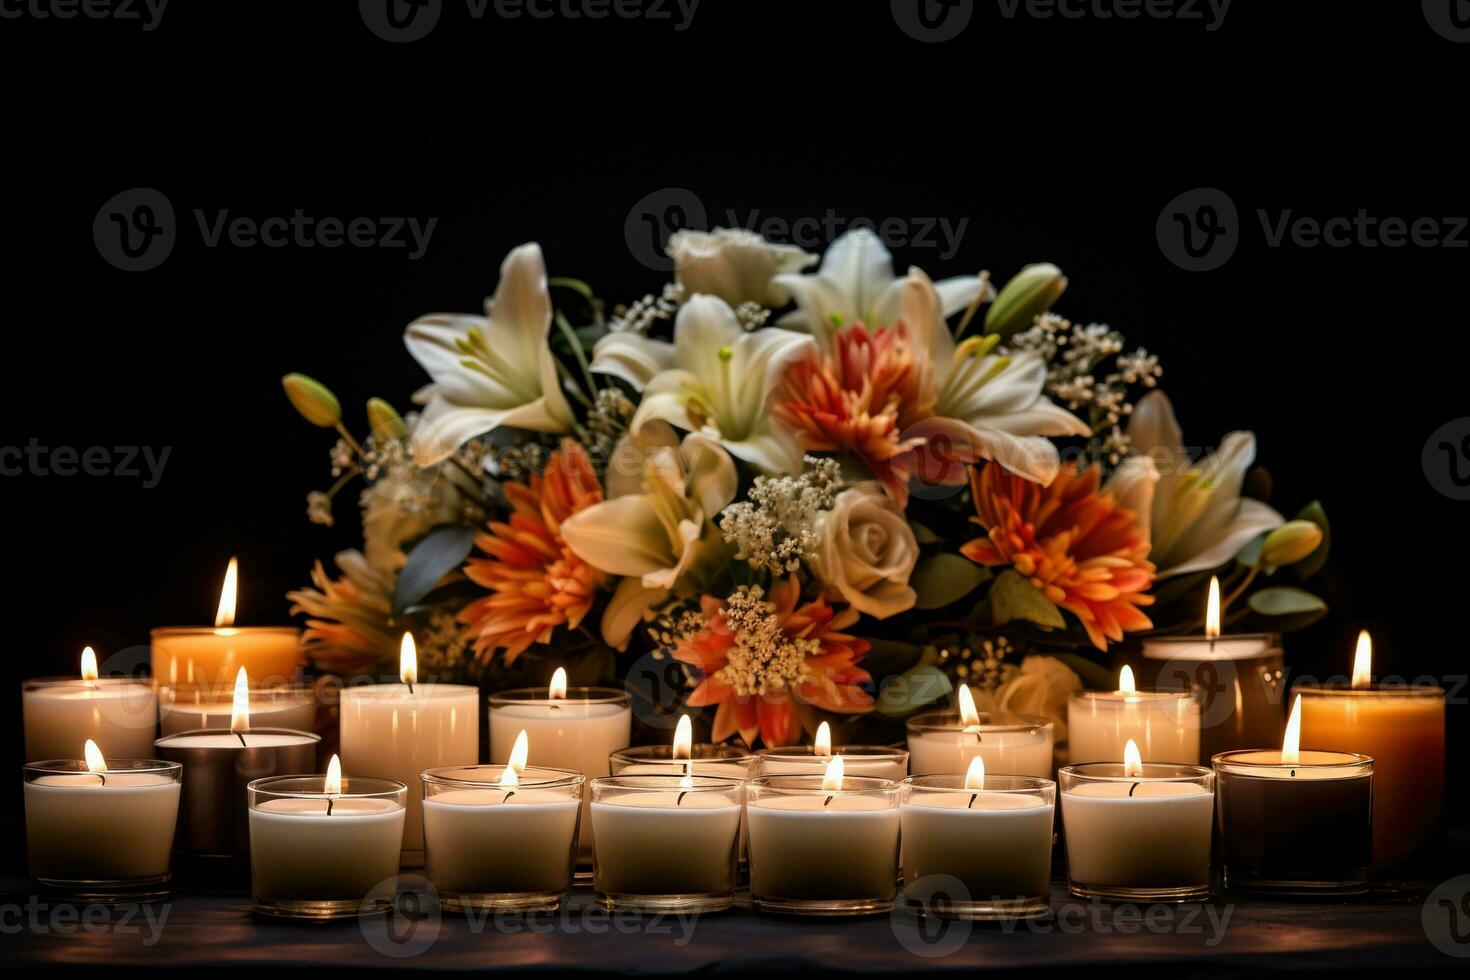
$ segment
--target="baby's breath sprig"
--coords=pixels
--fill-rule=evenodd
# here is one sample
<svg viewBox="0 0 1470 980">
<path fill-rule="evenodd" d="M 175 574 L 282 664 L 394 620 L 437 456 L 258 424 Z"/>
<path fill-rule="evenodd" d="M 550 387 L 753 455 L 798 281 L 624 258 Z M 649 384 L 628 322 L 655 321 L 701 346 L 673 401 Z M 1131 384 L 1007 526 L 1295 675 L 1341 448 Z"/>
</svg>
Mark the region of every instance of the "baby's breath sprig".
<svg viewBox="0 0 1470 980">
<path fill-rule="evenodd" d="M 725 540 L 737 548 L 736 558 L 747 562 L 751 568 L 779 573 L 798 571 L 803 561 L 810 561 L 815 557 L 820 541 L 817 525 L 819 515 L 833 506 L 841 477 L 840 465 L 835 459 L 806 456 L 804 472 L 796 476 L 756 478 L 746 500 L 732 504 L 722 512 L 719 525 Z"/>
</svg>

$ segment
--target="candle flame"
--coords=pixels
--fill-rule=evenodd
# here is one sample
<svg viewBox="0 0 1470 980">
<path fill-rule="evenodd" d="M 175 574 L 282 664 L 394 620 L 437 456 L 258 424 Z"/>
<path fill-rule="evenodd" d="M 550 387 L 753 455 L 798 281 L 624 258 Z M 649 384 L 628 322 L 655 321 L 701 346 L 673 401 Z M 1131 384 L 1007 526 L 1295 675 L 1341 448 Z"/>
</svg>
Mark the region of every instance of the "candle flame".
<svg viewBox="0 0 1470 980">
<path fill-rule="evenodd" d="M 246 668 L 242 666 L 238 672 L 234 686 L 232 710 L 230 728 L 231 732 L 241 733 L 250 731 L 249 704 L 249 680 Z"/>
<path fill-rule="evenodd" d="M 678 721 L 672 744 L 671 758 L 675 760 L 692 760 L 692 747 L 693 743 L 692 726 L 689 716 L 681 715 Z"/>
<path fill-rule="evenodd" d="M 1281 764 L 1286 765 L 1300 765 L 1301 717 L 1301 697 L 1299 693 L 1295 698 L 1288 723 L 1286 727 L 1281 754 Z"/>
<path fill-rule="evenodd" d="M 1371 684 L 1372 641 L 1370 634 L 1364 629 L 1359 635 L 1357 643 L 1352 674 L 1352 688 L 1357 689 L 1368 688 Z"/>
<path fill-rule="evenodd" d="M 825 770 L 821 788 L 827 791 L 839 791 L 843 789 L 844 777 L 844 765 L 842 755 L 832 757 Z"/>
<path fill-rule="evenodd" d="M 499 786 L 504 789 L 512 789 L 518 787 L 520 782 L 517 768 L 513 759 L 512 762 L 506 765 L 499 780 Z"/>
<path fill-rule="evenodd" d="M 568 684 L 567 671 L 562 667 L 558 667 L 553 675 L 548 688 L 548 700 L 565 700 L 567 696 Z"/>
<path fill-rule="evenodd" d="M 1140 751 L 1134 740 L 1130 738 L 1126 743 L 1124 751 L 1124 761 L 1123 765 L 1125 777 L 1134 777 L 1141 776 L 1143 764 Z"/>
<path fill-rule="evenodd" d="M 1206 637 L 1212 639 L 1218 638 L 1221 634 L 1220 603 L 1220 590 L 1218 577 L 1212 576 L 1210 582 L 1209 593 L 1206 612 L 1205 633 Z"/>
<path fill-rule="evenodd" d="M 507 768 L 519 773 L 524 771 L 527 765 L 529 750 L 528 732 L 524 729 L 519 732 L 507 761 Z"/>
<path fill-rule="evenodd" d="M 968 790 L 983 790 L 985 779 L 985 765 L 982 757 L 977 755 L 971 760 L 965 777 L 964 788 Z"/>
<path fill-rule="evenodd" d="M 1137 691 L 1134 673 L 1130 665 L 1124 665 L 1120 671 L 1118 693 L 1133 694 Z"/>
<path fill-rule="evenodd" d="M 228 564 L 223 584 L 215 621 L 215 627 L 227 627 L 233 625 L 236 617 L 238 566 L 237 558 L 232 557 Z"/>
<path fill-rule="evenodd" d="M 339 795 L 342 791 L 343 779 L 341 765 L 338 755 L 334 754 L 331 758 L 324 780 L 324 793 L 331 795 Z"/>
<path fill-rule="evenodd" d="M 813 752 L 816 757 L 829 757 L 832 753 L 832 746 L 830 724 L 826 721 L 822 721 L 819 726 L 814 738 Z"/>
<path fill-rule="evenodd" d="M 95 741 L 87 739 L 84 746 L 84 760 L 88 771 L 94 773 L 107 771 L 107 766 L 104 756 Z"/>
<path fill-rule="evenodd" d="M 417 682 L 417 658 L 416 645 L 411 633 L 405 632 L 402 638 L 400 650 L 400 670 L 399 674 L 401 682 L 411 685 Z"/>
<path fill-rule="evenodd" d="M 99 676 L 98 666 L 95 651 L 91 646 L 86 646 L 82 654 L 80 668 L 82 681 L 96 681 Z"/>
<path fill-rule="evenodd" d="M 972 693 L 966 683 L 959 686 L 958 703 L 962 724 L 967 727 L 978 726 L 980 722 L 979 716 Z"/>
</svg>

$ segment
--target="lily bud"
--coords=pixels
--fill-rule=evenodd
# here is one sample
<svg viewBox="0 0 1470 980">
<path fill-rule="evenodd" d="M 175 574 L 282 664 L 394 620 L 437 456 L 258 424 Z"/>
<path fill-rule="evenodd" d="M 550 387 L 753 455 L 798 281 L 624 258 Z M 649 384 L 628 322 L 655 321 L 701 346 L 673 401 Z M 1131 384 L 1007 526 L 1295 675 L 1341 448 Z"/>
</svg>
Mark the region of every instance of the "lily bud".
<svg viewBox="0 0 1470 980">
<path fill-rule="evenodd" d="M 373 397 L 367 403 L 366 410 L 370 431 L 376 438 L 399 439 L 406 435 L 406 427 L 401 417 L 390 403 L 381 398 Z"/>
<path fill-rule="evenodd" d="M 291 373 L 282 378 L 282 384 L 288 398 L 295 409 L 309 422 L 320 427 L 329 428 L 337 426 L 341 420 L 340 402 L 328 388 L 311 377 L 298 373 Z"/>
<path fill-rule="evenodd" d="M 1261 559 L 1264 564 L 1275 566 L 1291 565 L 1304 559 L 1314 552 L 1322 542 L 1323 534 L 1321 528 L 1313 522 L 1302 520 L 1292 520 L 1269 532 L 1262 545 Z"/>
<path fill-rule="evenodd" d="M 1036 316 L 1046 312 L 1055 304 L 1067 287 L 1068 281 L 1057 266 L 1049 263 L 1027 265 L 1003 287 L 987 311 L 984 331 L 1005 337 L 1030 325 Z"/>
</svg>

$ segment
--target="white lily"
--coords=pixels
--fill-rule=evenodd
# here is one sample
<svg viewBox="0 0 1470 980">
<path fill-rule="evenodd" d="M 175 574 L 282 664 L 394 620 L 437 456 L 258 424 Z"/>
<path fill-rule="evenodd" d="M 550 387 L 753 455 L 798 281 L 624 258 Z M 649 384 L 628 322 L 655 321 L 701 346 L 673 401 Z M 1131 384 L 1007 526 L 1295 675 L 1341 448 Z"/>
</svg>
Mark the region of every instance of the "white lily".
<svg viewBox="0 0 1470 980">
<path fill-rule="evenodd" d="M 682 429 L 700 432 L 718 440 L 733 455 L 767 471 L 787 473 L 800 471 L 803 453 L 796 435 L 768 411 L 768 401 L 787 365 L 813 351 L 813 339 L 795 332 L 772 327 L 746 332 L 727 303 L 715 296 L 695 295 L 678 311 L 672 344 L 632 334 L 611 334 L 598 342 L 592 370 L 621 376 L 645 391 L 629 428 L 635 436 L 649 421 L 662 420 Z"/>
<path fill-rule="evenodd" d="M 618 445 L 609 466 L 606 483 L 608 499 L 578 512 L 561 524 L 561 537 L 578 557 L 599 570 L 622 577 L 601 622 L 604 641 L 622 650 L 638 622 L 647 620 L 685 574 L 698 575 L 703 560 L 723 555 L 723 543 L 712 521 L 733 499 L 739 482 L 733 461 L 720 443 L 705 434 L 689 433 L 680 441 L 670 425 L 656 421 Z"/>
<path fill-rule="evenodd" d="M 1135 511 L 1149 531 L 1151 542 L 1150 561 L 1157 567 L 1156 578 L 1212 569 L 1230 560 L 1254 538 L 1285 523 L 1283 516 L 1262 502 L 1240 496 L 1243 482 L 1256 454 L 1254 433 L 1242 431 L 1227 433 L 1217 451 L 1192 463 L 1170 401 L 1160 390 L 1145 395 L 1135 406 L 1128 428 L 1128 437 L 1137 456 L 1130 457 L 1110 481 L 1109 489 L 1117 488 L 1119 502 Z"/>
<path fill-rule="evenodd" d="M 557 365 L 547 341 L 552 315 L 544 262 L 539 245 L 532 243 L 515 248 L 504 261 L 495 295 L 486 302 L 486 317 L 462 314 L 431 314 L 412 323 L 404 338 L 410 353 L 434 380 L 415 395 L 415 401 L 426 406 L 415 434 L 415 453 L 422 466 L 441 461 L 470 439 L 503 426 L 553 433 L 571 432 L 575 417 L 560 387 Z"/>
<path fill-rule="evenodd" d="M 773 309 L 790 302 L 788 289 L 772 281 L 780 274 L 798 272 L 816 263 L 819 257 L 794 246 L 772 243 L 753 231 L 741 228 L 717 228 L 712 231 L 679 231 L 670 236 L 666 252 L 674 261 L 677 281 L 688 296 L 698 293 L 717 296 L 733 307 L 748 301 Z"/>
</svg>

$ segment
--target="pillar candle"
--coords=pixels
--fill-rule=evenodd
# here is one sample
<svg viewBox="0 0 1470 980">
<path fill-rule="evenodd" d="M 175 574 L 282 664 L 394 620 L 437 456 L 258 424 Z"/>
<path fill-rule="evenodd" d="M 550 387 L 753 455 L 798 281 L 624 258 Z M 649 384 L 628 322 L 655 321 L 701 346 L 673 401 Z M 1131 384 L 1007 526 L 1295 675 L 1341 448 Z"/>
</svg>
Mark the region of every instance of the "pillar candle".
<svg viewBox="0 0 1470 980">
<path fill-rule="evenodd" d="M 988 773 L 1049 777 L 1053 770 L 1054 723 L 1042 717 L 1002 712 L 978 712 L 967 684 L 959 687 L 957 711 L 934 711 L 916 715 L 907 722 L 910 770 L 916 775 L 965 772 L 973 758 L 982 757 Z"/>
<path fill-rule="evenodd" d="M 157 696 L 148 680 L 99 676 L 94 652 L 90 646 L 83 651 L 81 676 L 72 678 L 43 678 L 24 681 L 22 692 L 25 739 L 25 759 L 29 762 L 72 758 L 87 738 L 97 743 L 107 759 L 151 759 L 158 720 Z"/>
<path fill-rule="evenodd" d="M 1137 691 L 1131 667 L 1124 666 L 1120 675 L 1119 688 L 1115 691 L 1079 691 L 1070 696 L 1068 708 L 1068 754 L 1073 763 L 1123 760 L 1124 745 L 1131 739 L 1136 743 L 1143 762 L 1169 762 L 1192 765 L 1199 763 L 1200 720 L 1199 706 L 1191 691 Z"/>
<path fill-rule="evenodd" d="M 233 696 L 210 688 L 162 685 L 158 690 L 160 734 L 164 736 L 186 731 L 229 728 L 233 707 Z M 252 686 L 248 692 L 250 716 L 255 727 L 310 732 L 315 731 L 317 706 L 314 686 L 308 684 L 292 684 L 272 687 Z"/>
</svg>

